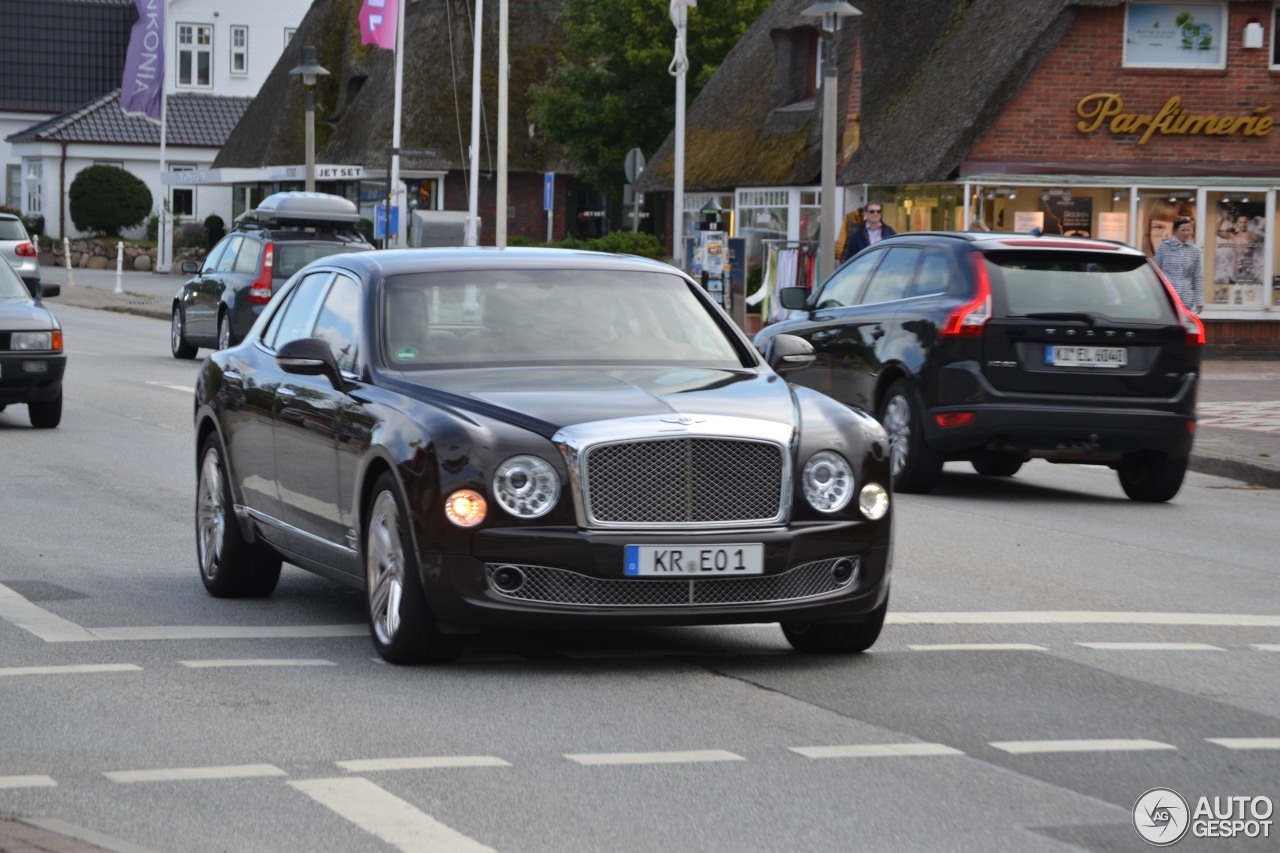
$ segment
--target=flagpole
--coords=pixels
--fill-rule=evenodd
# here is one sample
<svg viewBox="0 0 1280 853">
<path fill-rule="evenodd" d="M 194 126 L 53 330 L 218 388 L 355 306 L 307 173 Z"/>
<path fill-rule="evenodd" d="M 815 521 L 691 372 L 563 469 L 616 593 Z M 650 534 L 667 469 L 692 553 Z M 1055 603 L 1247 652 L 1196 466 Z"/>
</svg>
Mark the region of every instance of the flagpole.
<svg viewBox="0 0 1280 853">
<path fill-rule="evenodd" d="M 390 234 L 392 210 L 396 210 L 398 214 L 396 234 L 396 247 L 404 247 L 408 244 L 405 238 L 407 230 L 407 213 L 404 201 L 404 189 L 400 176 L 400 157 L 403 67 L 404 51 L 405 7 L 408 0 L 399 0 L 397 7 L 395 58 L 394 104 L 393 133 L 390 184 L 392 209 L 387 211 L 386 233 Z"/>
<path fill-rule="evenodd" d="M 500 0 L 499 29 L 498 127 L 497 134 L 498 153 L 497 196 L 495 208 L 495 245 L 499 247 L 507 246 L 508 174 L 508 107 L 509 85 L 508 40 L 508 10 L 509 0 Z"/>
<path fill-rule="evenodd" d="M 483 0 L 476 0 L 476 8 L 472 84 L 472 113 L 470 154 L 471 158 L 471 174 L 469 206 L 465 240 L 465 246 L 478 246 L 478 158 L 481 99 L 481 57 Z"/>
<path fill-rule="evenodd" d="M 172 265 L 172 216 L 169 203 L 170 188 L 164 182 L 167 166 L 166 162 L 168 55 L 165 35 L 167 26 L 161 32 L 163 61 L 165 68 L 161 85 L 160 132 L 159 169 L 163 198 L 161 206 L 159 235 L 160 244 L 157 251 L 157 262 L 156 269 L 158 273 L 170 273 Z"/>
</svg>

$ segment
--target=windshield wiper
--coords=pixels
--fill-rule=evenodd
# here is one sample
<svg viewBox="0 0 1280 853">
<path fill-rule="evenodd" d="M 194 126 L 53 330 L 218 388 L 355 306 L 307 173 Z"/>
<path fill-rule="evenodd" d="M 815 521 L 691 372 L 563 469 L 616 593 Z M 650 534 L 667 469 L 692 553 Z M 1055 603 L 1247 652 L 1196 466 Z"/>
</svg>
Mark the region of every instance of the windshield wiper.
<svg viewBox="0 0 1280 853">
<path fill-rule="evenodd" d="M 1082 321 L 1089 325 L 1094 325 L 1095 319 L 1091 314 L 1080 312 L 1040 312 L 1021 315 L 1032 319 L 1061 320 L 1077 320 Z"/>
</svg>

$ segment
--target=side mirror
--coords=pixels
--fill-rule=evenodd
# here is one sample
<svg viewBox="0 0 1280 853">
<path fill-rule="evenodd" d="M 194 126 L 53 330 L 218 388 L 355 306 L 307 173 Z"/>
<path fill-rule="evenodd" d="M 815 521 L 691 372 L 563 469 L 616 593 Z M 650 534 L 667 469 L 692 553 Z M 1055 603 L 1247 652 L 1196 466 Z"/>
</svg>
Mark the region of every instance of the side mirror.
<svg viewBox="0 0 1280 853">
<path fill-rule="evenodd" d="M 184 261 L 181 266 L 181 270 L 183 274 L 194 274 L 198 273 L 200 269 L 200 265 L 193 261 Z"/>
<path fill-rule="evenodd" d="M 790 310 L 795 310 L 804 309 L 808 300 L 809 292 L 806 288 L 800 287 L 787 287 L 779 289 L 779 298 L 783 307 Z"/>
<path fill-rule="evenodd" d="M 60 284 L 56 283 L 42 283 L 38 286 L 36 299 L 56 297 L 60 295 Z"/>
<path fill-rule="evenodd" d="M 766 346 L 765 359 L 770 367 L 780 374 L 795 371 L 810 366 L 815 360 L 814 350 L 811 344 L 802 338 L 792 335 L 780 334 L 773 337 Z"/>
<path fill-rule="evenodd" d="M 275 361 L 287 373 L 302 375 L 322 375 L 328 377 L 335 388 L 341 390 L 344 386 L 339 367 L 328 343 L 321 338 L 300 338 L 286 343 L 277 350 Z"/>
</svg>

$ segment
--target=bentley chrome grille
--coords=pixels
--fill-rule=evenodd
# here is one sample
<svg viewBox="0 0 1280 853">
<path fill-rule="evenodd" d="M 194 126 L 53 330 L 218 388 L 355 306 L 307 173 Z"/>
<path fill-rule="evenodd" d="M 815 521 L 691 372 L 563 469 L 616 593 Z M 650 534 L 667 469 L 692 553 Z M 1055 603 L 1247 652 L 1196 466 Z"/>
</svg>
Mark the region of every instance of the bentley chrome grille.
<svg viewBox="0 0 1280 853">
<path fill-rule="evenodd" d="M 736 578 L 672 579 L 601 579 L 557 568 L 512 564 L 485 564 L 490 591 L 504 597 L 532 602 L 589 606 L 607 606 L 672 607 L 723 604 L 743 604 L 794 601 L 823 596 L 845 589 L 858 578 L 860 566 L 859 557 L 850 557 L 856 570 L 841 582 L 833 576 L 833 568 L 841 557 L 803 564 L 777 575 Z M 493 581 L 494 572 L 502 566 L 513 566 L 523 573 L 523 584 L 514 590 L 502 590 Z"/>
<path fill-rule="evenodd" d="M 587 450 L 585 468 L 585 511 L 591 522 L 602 524 L 710 524 L 732 522 L 768 523 L 782 520 L 785 468 L 783 447 L 770 442 L 726 438 L 675 436 L 597 445 Z"/>
</svg>

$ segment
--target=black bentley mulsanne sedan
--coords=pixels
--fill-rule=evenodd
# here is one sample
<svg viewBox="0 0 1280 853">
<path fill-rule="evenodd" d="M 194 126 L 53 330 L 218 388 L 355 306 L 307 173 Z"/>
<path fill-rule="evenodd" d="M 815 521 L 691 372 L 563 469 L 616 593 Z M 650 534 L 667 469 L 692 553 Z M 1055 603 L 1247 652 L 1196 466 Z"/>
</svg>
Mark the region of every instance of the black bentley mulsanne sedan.
<svg viewBox="0 0 1280 853">
<path fill-rule="evenodd" d="M 779 375 L 813 359 L 809 343 L 779 335 L 762 357 L 694 281 L 672 266 L 639 258 L 552 249 L 422 249 L 337 255 L 314 261 L 287 282 L 240 345 L 212 354 L 202 365 L 196 386 L 197 552 L 203 583 L 215 597 L 264 596 L 275 588 L 283 560 L 364 590 L 373 641 L 380 656 L 395 663 L 450 660 L 478 630 L 779 622 L 793 647 L 816 652 L 858 652 L 877 641 L 888 605 L 892 518 L 887 436 L 876 420 Z"/>
</svg>

